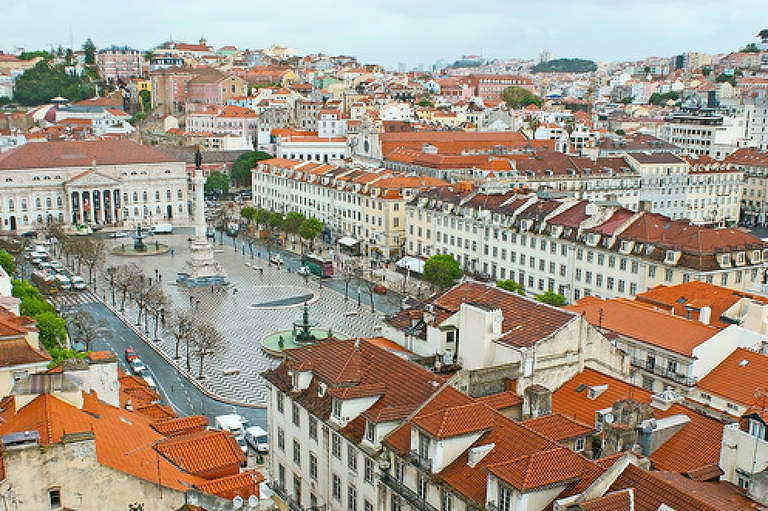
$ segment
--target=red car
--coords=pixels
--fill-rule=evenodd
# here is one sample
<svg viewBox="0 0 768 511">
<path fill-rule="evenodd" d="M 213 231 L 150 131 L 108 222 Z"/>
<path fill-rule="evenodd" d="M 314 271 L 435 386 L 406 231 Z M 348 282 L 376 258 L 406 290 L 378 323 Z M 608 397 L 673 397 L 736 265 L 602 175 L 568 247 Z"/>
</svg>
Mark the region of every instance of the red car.
<svg viewBox="0 0 768 511">
<path fill-rule="evenodd" d="M 138 356 L 133 348 L 127 348 L 125 351 L 125 360 L 129 363 L 138 358 Z"/>
</svg>

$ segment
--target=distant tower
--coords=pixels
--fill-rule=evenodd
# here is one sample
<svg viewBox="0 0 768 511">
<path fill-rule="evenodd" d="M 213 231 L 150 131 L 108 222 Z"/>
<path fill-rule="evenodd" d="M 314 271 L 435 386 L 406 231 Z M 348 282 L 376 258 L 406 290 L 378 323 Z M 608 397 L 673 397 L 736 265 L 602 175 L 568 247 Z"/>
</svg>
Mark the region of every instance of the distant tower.
<svg viewBox="0 0 768 511">
<path fill-rule="evenodd" d="M 539 54 L 539 63 L 545 63 L 550 61 L 553 60 L 554 56 L 551 51 L 545 50 Z"/>
<path fill-rule="evenodd" d="M 199 39 L 199 44 L 202 46 L 206 46 L 207 48 L 207 40 L 203 37 L 201 35 L 200 41 Z"/>
</svg>

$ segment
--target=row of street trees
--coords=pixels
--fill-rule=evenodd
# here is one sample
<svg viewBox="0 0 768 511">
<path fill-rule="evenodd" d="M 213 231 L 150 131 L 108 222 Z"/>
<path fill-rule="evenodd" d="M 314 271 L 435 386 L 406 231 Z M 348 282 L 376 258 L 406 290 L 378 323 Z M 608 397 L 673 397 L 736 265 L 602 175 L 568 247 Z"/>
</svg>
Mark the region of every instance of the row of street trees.
<svg viewBox="0 0 768 511">
<path fill-rule="evenodd" d="M 199 363 L 199 378 L 203 378 L 204 362 L 206 358 L 226 348 L 224 338 L 212 324 L 191 311 L 187 310 L 172 312 L 170 308 L 170 301 L 157 278 L 148 277 L 136 264 L 130 264 L 106 267 L 104 274 L 110 288 L 112 305 L 117 309 L 119 300 L 119 311 L 124 314 L 126 303 L 130 300 L 135 304 L 137 311 L 136 325 L 140 327 L 143 323 L 145 335 L 149 335 L 150 324 L 153 324 L 154 341 L 159 341 L 160 324 L 169 329 L 176 341 L 175 356 L 178 360 L 181 342 L 186 343 L 186 367 L 189 372 L 191 365 L 191 355 L 194 354 Z"/>
<path fill-rule="evenodd" d="M 257 229 L 266 228 L 270 234 L 264 241 L 267 247 L 269 257 L 271 254 L 271 249 L 275 242 L 272 235 L 280 233 L 291 235 L 293 239 L 299 238 L 303 253 L 305 242 L 311 244 L 323 230 L 323 223 L 315 218 L 307 218 L 301 213 L 292 211 L 284 215 L 278 212 L 271 212 L 264 209 L 258 209 L 251 207 L 243 207 L 240 213 L 242 218 L 246 220 L 249 226 Z M 249 244 L 252 252 L 252 243 Z"/>
</svg>

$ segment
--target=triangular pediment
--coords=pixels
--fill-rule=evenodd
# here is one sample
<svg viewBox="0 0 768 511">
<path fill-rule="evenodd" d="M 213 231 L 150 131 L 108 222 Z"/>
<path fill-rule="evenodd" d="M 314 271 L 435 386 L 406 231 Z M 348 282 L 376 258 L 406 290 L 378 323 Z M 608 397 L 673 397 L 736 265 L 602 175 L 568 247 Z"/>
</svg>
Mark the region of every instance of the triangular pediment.
<svg viewBox="0 0 768 511">
<path fill-rule="evenodd" d="M 99 187 L 104 186 L 108 187 L 115 186 L 119 186 L 120 182 L 110 177 L 95 171 L 96 170 L 88 170 L 73 177 L 66 184 L 73 186 Z"/>
</svg>

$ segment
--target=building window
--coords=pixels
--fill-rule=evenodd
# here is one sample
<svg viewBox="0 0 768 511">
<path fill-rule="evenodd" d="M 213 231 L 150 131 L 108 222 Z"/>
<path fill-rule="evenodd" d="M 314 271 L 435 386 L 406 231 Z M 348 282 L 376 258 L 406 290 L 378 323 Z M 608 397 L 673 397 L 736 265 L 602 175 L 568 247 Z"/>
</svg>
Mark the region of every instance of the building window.
<svg viewBox="0 0 768 511">
<path fill-rule="evenodd" d="M 333 398 L 332 413 L 333 416 L 337 418 L 341 418 L 341 402 L 342 401 L 337 398 Z"/>
<path fill-rule="evenodd" d="M 765 439 L 765 432 L 766 428 L 764 424 L 758 420 L 750 419 L 749 424 L 749 434 L 756 437 L 761 439 Z"/>
<path fill-rule="evenodd" d="M 333 473 L 332 478 L 332 495 L 335 500 L 341 502 L 341 482 L 340 477 Z"/>
<path fill-rule="evenodd" d="M 372 422 L 368 421 L 366 421 L 365 437 L 369 442 L 373 443 L 375 440 L 375 426 Z"/>
<path fill-rule="evenodd" d="M 51 509 L 59 509 L 61 506 L 61 492 L 60 488 L 52 488 L 48 490 L 49 502 Z"/>
<path fill-rule="evenodd" d="M 452 511 L 452 499 L 451 495 L 447 490 L 443 489 L 441 492 L 441 511 Z"/>
<path fill-rule="evenodd" d="M 512 511 L 512 493 L 510 489 L 503 485 L 499 483 L 498 492 L 498 499 L 499 497 L 498 507 L 497 507 L 499 511 Z"/>
<path fill-rule="evenodd" d="M 277 432 L 277 439 L 278 447 L 279 449 L 284 451 L 284 431 L 282 428 L 278 427 Z"/>
<path fill-rule="evenodd" d="M 353 471 L 357 471 L 357 454 L 354 446 L 350 444 L 348 447 L 348 452 L 347 456 L 348 468 Z"/>
<path fill-rule="evenodd" d="M 292 405 L 292 421 L 295 426 L 299 427 L 300 425 L 300 413 L 298 405 L 294 402 Z"/>
<path fill-rule="evenodd" d="M 347 511 L 357 511 L 357 495 L 356 488 L 351 485 L 348 486 L 347 505 Z"/>
<path fill-rule="evenodd" d="M 293 461 L 298 465 L 302 464 L 301 463 L 300 450 L 300 444 L 297 440 L 293 440 Z"/>
<path fill-rule="evenodd" d="M 364 511 L 373 511 L 374 509 L 373 504 L 367 500 L 364 500 Z"/>
<path fill-rule="evenodd" d="M 400 497 L 396 495 L 393 494 L 391 497 L 391 511 L 401 511 L 402 507 L 402 502 Z"/>
<path fill-rule="evenodd" d="M 310 415 L 309 418 L 309 437 L 314 440 L 317 441 L 317 427 L 318 423 L 316 418 Z"/>
<path fill-rule="evenodd" d="M 336 459 L 341 459 L 341 437 L 337 434 L 332 434 L 332 454 Z"/>
<path fill-rule="evenodd" d="M 280 391 L 276 391 L 276 399 L 277 411 L 282 414 L 284 412 L 284 408 L 283 395 Z"/>
<path fill-rule="evenodd" d="M 309 472 L 310 476 L 313 480 L 317 480 L 317 458 L 314 454 L 310 453 L 309 456 Z"/>
<path fill-rule="evenodd" d="M 674 270 L 670 269 L 666 269 L 665 272 L 665 278 L 666 282 L 672 282 L 674 273 Z"/>
<path fill-rule="evenodd" d="M 423 474 L 419 473 L 417 480 L 417 490 L 419 498 L 423 500 L 427 500 L 428 484 L 428 480 Z"/>
<path fill-rule="evenodd" d="M 582 452 L 584 450 L 585 444 L 585 439 L 582 437 L 575 439 L 574 446 L 574 451 L 578 452 Z"/>
<path fill-rule="evenodd" d="M 368 483 L 373 484 L 374 470 L 374 463 L 371 458 L 365 457 L 364 462 L 364 480 Z"/>
</svg>

